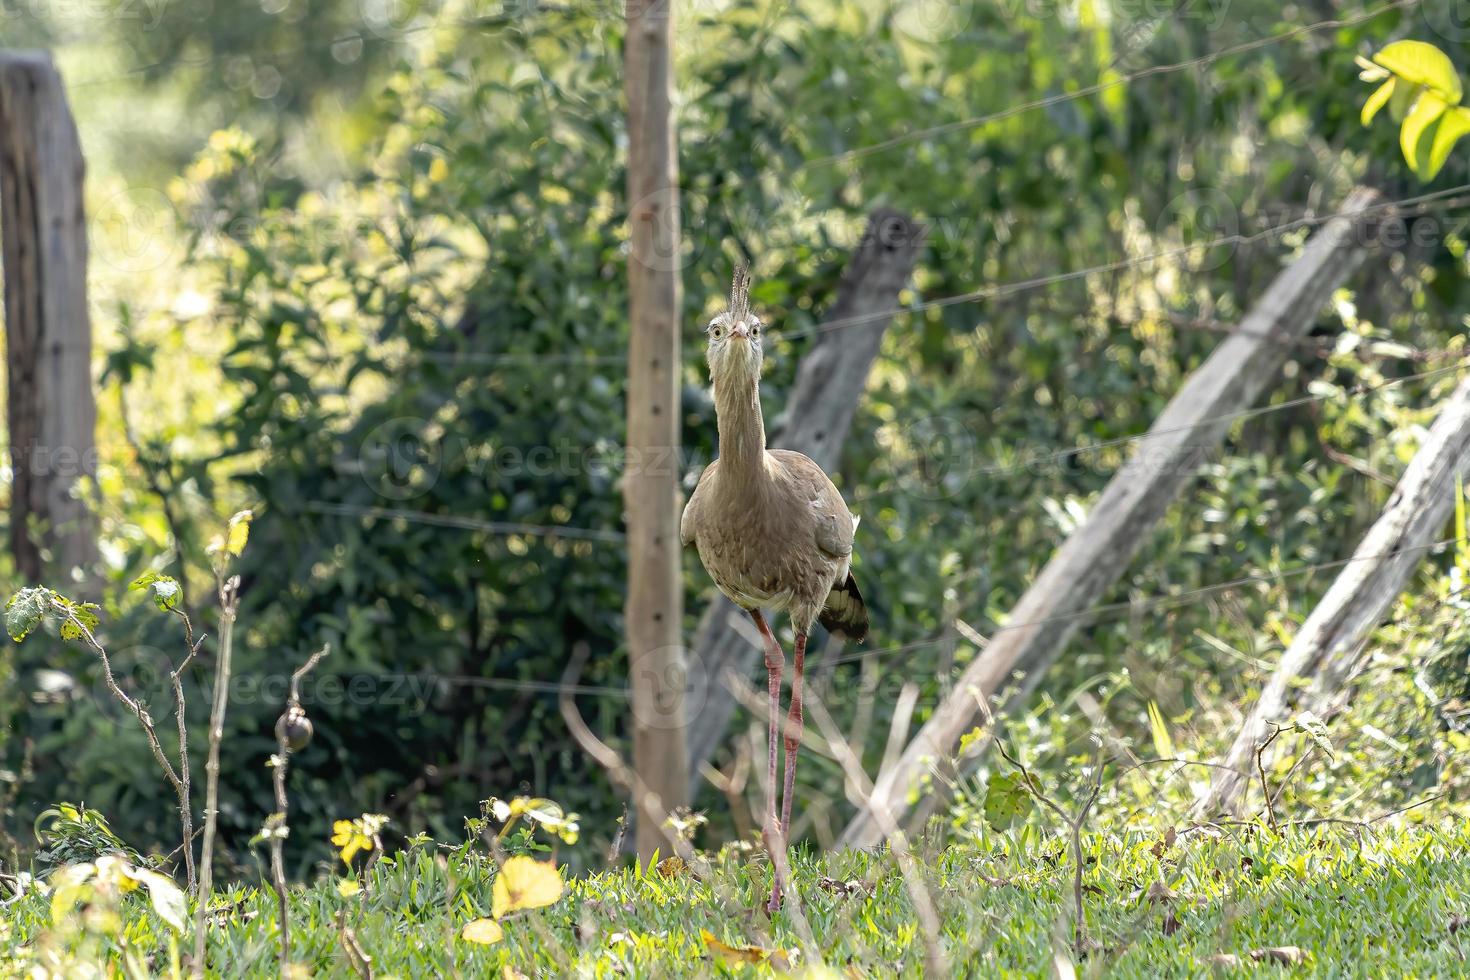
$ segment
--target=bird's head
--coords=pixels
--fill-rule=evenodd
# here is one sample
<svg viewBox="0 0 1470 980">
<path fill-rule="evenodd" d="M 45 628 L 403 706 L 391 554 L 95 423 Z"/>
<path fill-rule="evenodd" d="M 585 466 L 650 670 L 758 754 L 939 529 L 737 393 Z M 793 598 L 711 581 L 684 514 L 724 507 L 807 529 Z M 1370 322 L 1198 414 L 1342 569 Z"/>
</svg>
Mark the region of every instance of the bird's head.
<svg viewBox="0 0 1470 980">
<path fill-rule="evenodd" d="M 713 379 L 734 381 L 758 379 L 762 361 L 761 333 L 762 327 L 760 319 L 750 310 L 749 293 L 751 278 L 748 268 L 741 264 L 735 271 L 728 309 L 711 320 L 706 330 L 708 336 L 707 359 Z"/>
</svg>

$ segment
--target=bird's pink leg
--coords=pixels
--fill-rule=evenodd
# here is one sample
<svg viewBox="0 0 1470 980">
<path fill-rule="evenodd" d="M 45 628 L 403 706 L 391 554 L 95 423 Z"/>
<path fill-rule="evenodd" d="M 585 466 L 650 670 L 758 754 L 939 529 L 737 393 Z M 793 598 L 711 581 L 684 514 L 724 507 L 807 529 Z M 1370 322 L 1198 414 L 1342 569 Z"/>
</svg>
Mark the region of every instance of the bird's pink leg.
<svg viewBox="0 0 1470 980">
<path fill-rule="evenodd" d="M 802 695 L 805 650 L 807 639 L 806 633 L 798 632 L 795 637 L 794 654 L 794 668 L 790 709 L 785 732 L 785 765 L 781 823 L 783 840 L 789 838 L 797 759 L 804 726 Z"/>
<path fill-rule="evenodd" d="M 780 694 L 784 655 L 760 610 L 751 610 L 750 614 L 763 638 L 765 649 L 765 662 L 768 672 L 769 709 L 767 807 L 764 835 L 765 843 L 772 862 L 773 874 L 772 897 L 767 907 L 772 913 L 780 905 L 780 876 L 777 848 L 784 845 L 777 822 L 777 746 L 780 727 Z"/>
</svg>

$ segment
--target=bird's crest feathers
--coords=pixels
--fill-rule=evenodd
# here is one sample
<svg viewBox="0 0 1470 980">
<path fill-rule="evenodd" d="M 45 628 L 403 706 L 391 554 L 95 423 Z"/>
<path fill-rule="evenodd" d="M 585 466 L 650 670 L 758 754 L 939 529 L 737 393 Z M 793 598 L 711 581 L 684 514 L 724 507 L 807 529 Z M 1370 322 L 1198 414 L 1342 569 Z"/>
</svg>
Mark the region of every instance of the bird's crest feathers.
<svg viewBox="0 0 1470 980">
<path fill-rule="evenodd" d="M 744 319 L 749 312 L 749 291 L 752 280 L 748 265 L 740 264 L 735 267 L 731 290 L 729 309 L 732 322 L 738 323 Z"/>
</svg>

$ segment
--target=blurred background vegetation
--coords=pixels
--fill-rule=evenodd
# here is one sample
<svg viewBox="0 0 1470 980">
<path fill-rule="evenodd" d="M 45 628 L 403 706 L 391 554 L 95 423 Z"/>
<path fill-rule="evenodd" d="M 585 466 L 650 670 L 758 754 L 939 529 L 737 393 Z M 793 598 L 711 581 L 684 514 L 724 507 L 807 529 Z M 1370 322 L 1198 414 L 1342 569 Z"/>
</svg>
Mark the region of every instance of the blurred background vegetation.
<svg viewBox="0 0 1470 980">
<path fill-rule="evenodd" d="M 627 339 L 620 6 L 531 0 L 265 0 L 255 4 L 102 1 L 6 6 L 5 45 L 51 47 L 62 67 L 88 158 L 102 464 L 96 488 L 108 571 L 106 638 L 132 689 L 166 712 L 166 663 L 183 641 L 126 583 L 154 566 L 184 579 L 190 608 L 211 620 L 205 542 L 234 509 L 255 509 L 224 773 L 224 827 L 237 862 L 270 806 L 268 760 L 283 692 L 251 681 L 282 676 L 326 640 L 336 649 L 306 694 L 319 737 L 295 761 L 294 873 L 308 868 L 333 816 L 384 811 L 398 832 L 456 833 L 487 795 L 546 794 L 583 813 L 584 837 L 610 839 L 622 802 L 564 730 L 554 689 L 577 642 L 595 652 L 578 701 L 593 728 L 616 745 L 627 731 L 619 464 Z M 870 207 L 886 203 L 923 219 L 931 232 L 905 305 L 1269 229 L 1331 212 L 1358 181 L 1400 198 L 1470 181 L 1463 152 L 1426 188 L 1401 163 L 1394 127 L 1362 128 L 1355 58 L 1402 36 L 1433 41 L 1465 68 L 1470 36 L 1430 3 L 1382 7 L 1357 0 L 1003 3 L 888 0 L 792 6 L 777 0 L 675 0 L 683 198 L 688 487 L 715 446 L 696 326 L 721 302 L 733 261 L 754 260 L 757 304 L 775 330 L 764 393 L 772 426 Z M 1202 324 L 1235 322 L 1311 231 L 1301 227 L 983 300 L 901 313 L 887 337 L 837 477 L 862 519 L 859 567 L 876 623 L 871 656 L 816 668 L 817 685 L 875 768 L 900 683 L 919 682 L 917 725 L 977 649 L 948 625 L 956 615 L 987 635 L 1124 459 L 1126 445 L 1031 464 L 1034 457 L 1142 432 L 1220 336 Z M 1332 575 L 1271 579 L 1284 569 L 1345 557 L 1383 504 L 1454 373 L 1355 396 L 1354 387 L 1433 368 L 1464 347 L 1464 212 L 1428 214 L 1424 245 L 1376 255 L 1336 298 L 1269 398 L 1341 394 L 1239 423 L 1109 597 L 1120 602 L 1255 576 L 1263 580 L 1197 600 L 1089 622 L 1032 698 L 1016 735 L 1037 765 L 1069 773 L 1090 729 L 1208 757 Z M 1296 786 L 1314 805 L 1390 806 L 1437 789 L 1462 798 L 1465 642 L 1446 594 L 1458 557 L 1434 558 L 1377 642 L 1371 675 L 1333 733 L 1341 751 Z M 171 841 L 174 825 L 139 732 L 117 714 L 86 652 L 41 640 L 0 651 L 0 765 L 14 784 L 13 833 L 56 799 L 86 800 L 140 847 Z M 836 764 L 804 761 L 802 833 L 827 841 L 847 815 Z M 1282 34 L 1274 44 L 974 125 L 962 121 Z M 689 633 L 713 586 L 689 557 Z M 718 794 L 706 787 L 714 840 L 734 830 Z M 207 662 L 191 679 L 191 712 L 205 713 Z M 728 768 L 752 719 L 741 717 L 717 766 Z"/>
</svg>

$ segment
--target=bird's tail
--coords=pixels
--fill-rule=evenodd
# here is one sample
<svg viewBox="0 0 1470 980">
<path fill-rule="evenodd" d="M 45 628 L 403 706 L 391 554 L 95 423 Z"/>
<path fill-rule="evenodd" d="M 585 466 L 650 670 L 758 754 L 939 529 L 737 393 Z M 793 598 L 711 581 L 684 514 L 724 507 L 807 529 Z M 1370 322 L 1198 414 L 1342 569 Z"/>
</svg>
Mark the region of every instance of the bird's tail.
<svg viewBox="0 0 1470 980">
<path fill-rule="evenodd" d="M 830 591 L 825 606 L 819 615 L 819 622 L 834 636 L 855 642 L 862 642 L 866 637 L 869 627 L 869 618 L 865 603 L 853 576 L 849 573 L 844 583 Z"/>
</svg>

